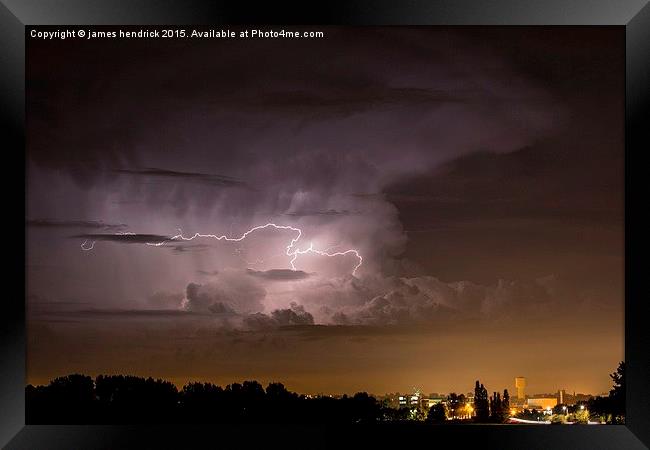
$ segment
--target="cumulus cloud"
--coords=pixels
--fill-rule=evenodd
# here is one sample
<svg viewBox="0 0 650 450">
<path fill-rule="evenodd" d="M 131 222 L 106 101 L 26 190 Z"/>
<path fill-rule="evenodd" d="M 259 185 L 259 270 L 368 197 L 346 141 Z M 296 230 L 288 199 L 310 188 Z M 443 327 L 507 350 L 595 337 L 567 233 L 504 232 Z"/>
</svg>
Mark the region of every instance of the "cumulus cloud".
<svg viewBox="0 0 650 450">
<path fill-rule="evenodd" d="M 272 311 L 272 318 L 280 325 L 313 325 L 314 323 L 313 317 L 310 313 L 306 312 L 303 306 L 292 302 L 289 309 L 280 309 Z"/>
<path fill-rule="evenodd" d="M 254 313 L 256 314 L 251 314 L 243 318 L 243 324 L 245 328 L 252 330 L 270 330 L 276 327 L 277 325 L 273 319 L 267 315 L 262 313 Z"/>
<path fill-rule="evenodd" d="M 217 314 L 223 314 L 232 315 L 236 314 L 235 311 L 229 304 L 221 302 L 215 302 L 210 305 L 207 309 L 212 313 Z"/>
<path fill-rule="evenodd" d="M 194 311 L 205 311 L 225 313 L 254 313 L 263 310 L 263 301 L 266 295 L 266 291 L 263 286 L 254 279 L 241 272 L 232 270 L 221 271 L 211 282 L 205 284 L 189 283 L 186 288 L 186 295 L 182 302 L 183 309 Z"/>
<path fill-rule="evenodd" d="M 289 308 L 283 309 L 276 309 L 269 315 L 261 313 L 251 314 L 243 318 L 243 323 L 244 327 L 253 330 L 267 330 L 283 326 L 314 325 L 314 319 L 312 315 L 305 310 L 303 306 L 292 302 Z"/>
<path fill-rule="evenodd" d="M 446 282 L 431 276 L 401 277 L 389 276 L 345 277 L 331 278 L 313 274 L 297 283 L 278 283 L 276 278 L 260 271 L 228 269 L 211 275 L 207 283 L 190 282 L 183 293 L 160 291 L 149 296 L 147 303 L 151 309 L 142 310 L 114 309 L 99 310 L 90 308 L 77 311 L 80 317 L 186 317 L 173 311 L 192 313 L 191 317 L 209 319 L 209 327 L 215 330 L 266 331 L 289 326 L 312 326 L 316 325 L 352 327 L 419 326 L 432 327 L 469 319 L 477 319 L 490 322 L 546 316 L 567 297 L 557 277 L 549 276 L 528 282 L 501 280 L 492 285 L 483 285 L 468 281 Z M 284 280 L 285 272 L 279 271 L 279 279 Z"/>
<path fill-rule="evenodd" d="M 294 294 L 302 304 L 313 309 L 318 323 L 345 325 L 385 325 L 434 324 L 438 321 L 463 318 L 486 319 L 543 314 L 551 303 L 560 301 L 551 278 L 546 278 L 530 282 L 500 280 L 496 285 L 481 285 L 467 281 L 445 282 L 431 276 L 413 277 L 368 277 L 361 279 L 350 277 L 309 282 Z"/>
<path fill-rule="evenodd" d="M 504 320 L 511 316 L 543 315 L 551 305 L 562 300 L 553 276 L 529 282 L 500 280 L 493 285 L 482 285 L 468 281 L 446 282 L 432 276 L 400 277 L 391 276 L 343 277 L 334 278 L 317 275 L 295 275 L 301 282 L 297 284 L 278 284 L 277 280 L 290 280 L 294 271 L 248 271 L 226 271 L 226 276 L 221 272 L 206 284 L 189 283 L 182 303 L 185 310 L 232 316 L 235 320 L 227 325 L 252 330 L 261 330 L 292 325 L 361 325 L 372 326 L 431 325 L 445 321 L 464 319 Z"/>
</svg>

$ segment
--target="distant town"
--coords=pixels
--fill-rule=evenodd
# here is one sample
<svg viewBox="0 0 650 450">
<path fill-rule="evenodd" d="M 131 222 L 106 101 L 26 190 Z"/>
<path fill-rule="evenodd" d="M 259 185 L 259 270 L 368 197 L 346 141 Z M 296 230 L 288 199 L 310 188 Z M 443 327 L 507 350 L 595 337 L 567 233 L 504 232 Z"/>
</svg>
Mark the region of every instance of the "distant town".
<svg viewBox="0 0 650 450">
<path fill-rule="evenodd" d="M 257 380 L 229 384 L 225 388 L 209 383 L 192 382 L 185 385 L 179 390 L 172 382 L 158 379 L 119 375 L 99 375 L 94 379 L 87 375 L 74 374 L 54 379 L 46 386 L 26 386 L 26 418 L 28 424 L 151 423 L 342 423 L 419 422 L 431 424 L 476 423 L 511 424 L 625 424 L 625 363 L 621 362 L 615 372 L 610 375 L 613 385 L 609 393 L 596 396 L 559 390 L 550 394 L 526 394 L 527 379 L 521 375 L 513 379 L 514 390 L 493 391 L 491 396 L 487 388 L 477 379 L 473 390 L 463 394 L 452 393 L 446 394 L 431 393 L 425 396 L 417 389 L 410 393 L 395 393 L 376 397 L 362 391 L 352 395 L 308 395 L 291 392 L 281 383 L 269 383 L 265 389 Z"/>
<path fill-rule="evenodd" d="M 511 394 L 506 388 L 503 393 L 495 392 L 488 400 L 488 405 L 492 410 L 497 402 L 501 401 L 501 408 L 507 407 L 507 418 L 510 423 L 550 423 L 555 416 L 567 416 L 560 422 L 569 423 L 573 420 L 596 424 L 606 423 L 608 419 L 606 413 L 591 420 L 587 417 L 589 405 L 594 403 L 596 399 L 608 397 L 609 393 L 602 393 L 598 395 L 579 393 L 569 393 L 562 389 L 552 393 L 538 393 L 529 395 L 526 390 L 527 384 L 527 377 L 520 376 L 514 378 L 514 390 Z M 452 393 L 448 394 L 432 393 L 425 395 L 417 388 L 408 394 L 397 393 L 386 394 L 376 398 L 385 406 L 396 409 L 409 409 L 412 420 L 424 415 L 437 405 L 442 405 L 445 412 L 445 420 L 456 421 L 471 420 L 476 418 L 476 390 L 462 394 Z M 481 390 L 481 383 L 477 388 Z"/>
</svg>

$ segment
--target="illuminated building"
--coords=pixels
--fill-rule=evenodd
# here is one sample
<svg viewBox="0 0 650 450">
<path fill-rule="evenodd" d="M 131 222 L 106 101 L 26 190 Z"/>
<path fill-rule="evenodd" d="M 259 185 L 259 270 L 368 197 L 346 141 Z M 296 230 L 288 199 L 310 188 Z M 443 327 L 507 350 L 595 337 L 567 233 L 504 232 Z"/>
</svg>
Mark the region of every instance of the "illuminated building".
<svg viewBox="0 0 650 450">
<path fill-rule="evenodd" d="M 515 386 L 517 394 L 518 399 L 523 401 L 525 398 L 526 378 L 524 377 L 516 377 L 515 380 Z"/>
<path fill-rule="evenodd" d="M 546 410 L 550 410 L 558 404 L 558 399 L 554 397 L 544 397 L 540 398 L 531 398 L 527 399 L 526 404 L 527 409 Z"/>
<path fill-rule="evenodd" d="M 399 408 L 400 407 L 420 408 L 420 401 L 422 396 L 419 390 L 415 390 L 414 394 L 406 395 L 399 395 L 398 399 Z"/>
<path fill-rule="evenodd" d="M 414 407 L 412 406 L 419 407 L 420 403 L 421 395 L 419 391 L 416 391 L 415 393 L 409 396 L 409 406 Z"/>
</svg>

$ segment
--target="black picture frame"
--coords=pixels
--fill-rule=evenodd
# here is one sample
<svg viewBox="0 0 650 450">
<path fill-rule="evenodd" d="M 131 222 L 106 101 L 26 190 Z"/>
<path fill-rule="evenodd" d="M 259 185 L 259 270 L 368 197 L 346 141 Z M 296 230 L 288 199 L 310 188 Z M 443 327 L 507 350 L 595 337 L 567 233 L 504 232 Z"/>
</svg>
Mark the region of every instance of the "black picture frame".
<svg viewBox="0 0 650 450">
<path fill-rule="evenodd" d="M 239 2 L 182 2 L 171 0 L 119 0 L 115 1 L 83 0 L 38 1 L 34 0 L 0 0 L 0 94 L 3 150 L 4 238 L 10 245 L 5 272 L 9 286 L 0 315 L 0 444 L 9 449 L 158 448 L 229 447 L 228 442 L 241 447 L 278 446 L 308 448 L 343 446 L 457 445 L 481 448 L 518 449 L 570 448 L 575 449 L 641 449 L 650 446 L 650 341 L 645 328 L 650 318 L 650 305 L 642 294 L 644 248 L 641 239 L 646 222 L 641 194 L 644 181 L 641 160 L 650 147 L 650 8 L 646 0 L 582 0 L 567 1 L 503 0 L 479 1 L 461 0 L 431 1 L 419 0 L 405 1 L 307 2 L 299 7 L 270 3 L 256 5 Z M 65 25 L 110 25 L 211 24 L 466 25 L 609 25 L 625 27 L 626 45 L 625 238 L 625 356 L 627 371 L 626 425 L 597 427 L 461 426 L 405 428 L 399 425 L 378 427 L 272 426 L 53 426 L 25 425 L 25 229 L 24 225 L 25 197 L 19 193 L 25 185 L 25 32 L 28 25 Z"/>
</svg>

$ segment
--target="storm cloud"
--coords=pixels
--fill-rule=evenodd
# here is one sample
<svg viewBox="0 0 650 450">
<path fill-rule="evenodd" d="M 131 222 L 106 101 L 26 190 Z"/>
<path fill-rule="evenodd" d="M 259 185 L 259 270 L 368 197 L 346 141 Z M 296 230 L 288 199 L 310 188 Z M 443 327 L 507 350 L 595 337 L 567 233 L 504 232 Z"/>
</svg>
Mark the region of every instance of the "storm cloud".
<svg viewBox="0 0 650 450">
<path fill-rule="evenodd" d="M 194 311 L 251 313 L 260 312 L 263 308 L 263 301 L 266 295 L 266 290 L 257 282 L 243 273 L 229 270 L 221 272 L 212 279 L 210 283 L 203 284 L 189 283 L 186 288 L 186 294 L 182 302 L 182 307 L 187 310 Z"/>
</svg>

